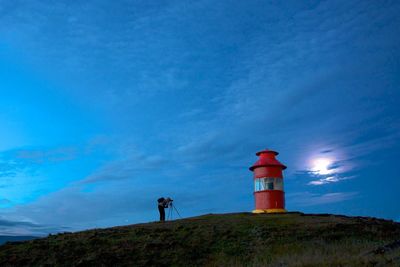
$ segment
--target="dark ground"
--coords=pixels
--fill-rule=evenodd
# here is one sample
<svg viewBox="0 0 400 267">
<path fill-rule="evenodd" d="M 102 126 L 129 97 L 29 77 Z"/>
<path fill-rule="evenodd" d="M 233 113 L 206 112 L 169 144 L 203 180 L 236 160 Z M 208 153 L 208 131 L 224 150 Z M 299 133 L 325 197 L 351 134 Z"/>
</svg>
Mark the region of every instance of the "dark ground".
<svg viewBox="0 0 400 267">
<path fill-rule="evenodd" d="M 350 217 L 334 215 L 316 215 L 296 213 L 278 214 L 265 214 L 238 213 L 234 214 L 209 215 L 161 223 L 151 223 L 54 235 L 41 239 L 24 242 L 10 242 L 0 247 L 0 266 L 231 266 L 396 266 L 400 266 L 400 224 L 392 221 L 363 217 Z"/>
<path fill-rule="evenodd" d="M 8 241 L 23 241 L 35 239 L 39 238 L 40 237 L 30 236 L 0 236 L 0 246 Z"/>
</svg>

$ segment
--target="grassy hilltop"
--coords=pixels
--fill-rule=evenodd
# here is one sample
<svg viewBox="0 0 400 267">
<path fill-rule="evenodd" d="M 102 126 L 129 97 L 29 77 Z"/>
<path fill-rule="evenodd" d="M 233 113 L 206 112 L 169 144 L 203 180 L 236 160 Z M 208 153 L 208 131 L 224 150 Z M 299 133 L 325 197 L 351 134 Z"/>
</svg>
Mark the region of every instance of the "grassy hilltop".
<svg viewBox="0 0 400 267">
<path fill-rule="evenodd" d="M 309 215 L 298 213 L 256 215 L 249 213 L 238 213 L 234 214 L 209 215 L 161 223 L 151 223 L 54 235 L 41 239 L 23 242 L 10 242 L 0 247 L 0 266 L 400 266 L 400 224 L 391 221 L 362 217 L 352 217 L 329 215 Z"/>
</svg>

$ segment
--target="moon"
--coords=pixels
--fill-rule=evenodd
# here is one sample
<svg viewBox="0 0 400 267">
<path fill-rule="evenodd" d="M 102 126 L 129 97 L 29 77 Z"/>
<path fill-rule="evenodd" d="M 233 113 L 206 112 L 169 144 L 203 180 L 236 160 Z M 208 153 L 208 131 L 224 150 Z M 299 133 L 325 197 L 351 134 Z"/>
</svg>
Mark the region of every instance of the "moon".
<svg viewBox="0 0 400 267">
<path fill-rule="evenodd" d="M 312 167 L 312 171 L 319 175 L 326 175 L 331 173 L 334 171 L 329 169 L 330 165 L 334 162 L 330 159 L 326 158 L 317 158 L 312 161 L 313 166 Z"/>
</svg>

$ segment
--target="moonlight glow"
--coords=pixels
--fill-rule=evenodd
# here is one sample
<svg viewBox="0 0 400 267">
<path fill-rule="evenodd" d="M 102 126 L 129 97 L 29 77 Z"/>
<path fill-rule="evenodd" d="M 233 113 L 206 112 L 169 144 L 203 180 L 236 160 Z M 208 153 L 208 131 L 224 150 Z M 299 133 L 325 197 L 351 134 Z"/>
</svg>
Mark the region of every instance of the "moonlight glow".
<svg viewBox="0 0 400 267">
<path fill-rule="evenodd" d="M 333 162 L 332 160 L 325 158 L 319 158 L 314 160 L 313 159 L 312 165 L 313 163 L 312 171 L 320 175 L 326 175 L 332 173 L 333 170 L 328 169 Z"/>
</svg>

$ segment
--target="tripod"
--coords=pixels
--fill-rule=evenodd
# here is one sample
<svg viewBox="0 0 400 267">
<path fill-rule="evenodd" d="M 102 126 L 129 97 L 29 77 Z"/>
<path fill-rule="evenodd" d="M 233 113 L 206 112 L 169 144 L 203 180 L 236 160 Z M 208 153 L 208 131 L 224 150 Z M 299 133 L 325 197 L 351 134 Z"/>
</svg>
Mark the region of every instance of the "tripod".
<svg viewBox="0 0 400 267">
<path fill-rule="evenodd" d="M 168 213 L 167 220 L 172 220 L 173 218 L 173 214 L 175 210 L 176 214 L 180 217 L 178 218 L 182 218 L 179 212 L 173 203 L 171 202 L 169 205 L 169 209 Z"/>
</svg>

